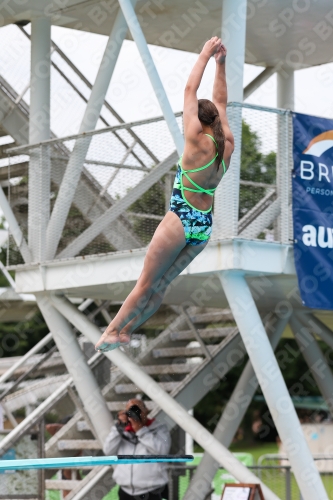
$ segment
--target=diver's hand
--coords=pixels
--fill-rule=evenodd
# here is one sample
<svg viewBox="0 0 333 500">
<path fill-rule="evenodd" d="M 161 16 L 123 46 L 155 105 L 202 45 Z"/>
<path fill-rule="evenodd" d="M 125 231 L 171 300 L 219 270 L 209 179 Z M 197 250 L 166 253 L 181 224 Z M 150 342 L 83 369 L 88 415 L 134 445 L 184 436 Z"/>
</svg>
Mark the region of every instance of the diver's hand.
<svg viewBox="0 0 333 500">
<path fill-rule="evenodd" d="M 206 42 L 201 52 L 203 54 L 208 58 L 212 56 L 216 53 L 217 53 L 221 46 L 221 39 L 216 36 L 215 36 Z"/>
<path fill-rule="evenodd" d="M 227 52 L 227 50 L 225 46 L 221 43 L 218 51 L 216 53 L 215 51 L 214 57 L 216 61 L 217 64 L 224 64 Z"/>
<path fill-rule="evenodd" d="M 142 428 L 143 428 L 144 424 L 141 420 L 137 420 L 130 417 L 129 416 L 129 421 L 135 433 Z"/>
</svg>

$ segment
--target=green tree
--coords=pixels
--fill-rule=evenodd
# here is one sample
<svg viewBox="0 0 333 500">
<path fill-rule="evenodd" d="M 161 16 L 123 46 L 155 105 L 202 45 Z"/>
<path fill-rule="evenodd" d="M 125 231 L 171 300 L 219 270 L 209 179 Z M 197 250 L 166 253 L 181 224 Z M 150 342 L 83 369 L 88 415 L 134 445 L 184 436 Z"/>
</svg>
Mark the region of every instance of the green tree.
<svg viewBox="0 0 333 500">
<path fill-rule="evenodd" d="M 276 153 L 272 151 L 266 155 L 260 152 L 261 143 L 257 133 L 243 120 L 242 125 L 241 169 L 240 176 L 242 181 L 258 182 L 268 184 L 274 184 L 276 175 Z M 242 185 L 240 185 L 240 193 L 239 216 L 240 219 L 260 201 L 266 195 L 266 188 Z"/>
<path fill-rule="evenodd" d="M 165 213 L 165 195 L 164 180 L 163 178 L 147 191 L 129 208 L 129 212 L 140 214 L 145 214 L 154 215 L 162 217 Z M 143 243 L 147 244 L 151 239 L 160 221 L 155 219 L 133 217 L 132 222 L 132 227 Z"/>
<path fill-rule="evenodd" d="M 38 310 L 31 318 L 27 318 L 25 321 L 17 322 L 0 323 L 0 357 L 4 357 L 19 356 L 23 355 L 27 352 L 45 336 L 49 332 L 42 315 Z"/>
</svg>

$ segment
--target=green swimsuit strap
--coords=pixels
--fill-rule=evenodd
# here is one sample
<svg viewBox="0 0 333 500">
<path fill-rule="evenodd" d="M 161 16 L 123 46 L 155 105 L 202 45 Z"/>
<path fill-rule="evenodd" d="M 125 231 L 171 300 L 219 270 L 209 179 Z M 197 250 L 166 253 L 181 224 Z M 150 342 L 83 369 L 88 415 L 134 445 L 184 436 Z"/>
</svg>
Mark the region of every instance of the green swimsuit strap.
<svg viewBox="0 0 333 500">
<path fill-rule="evenodd" d="M 191 169 L 185 170 L 182 167 L 181 160 L 179 164 L 181 169 L 181 174 L 185 176 L 191 184 L 198 189 L 189 188 L 184 186 L 182 180 L 182 176 L 181 177 L 181 184 L 182 190 L 186 190 L 191 192 L 204 193 L 213 196 L 215 191 L 217 187 L 209 189 L 205 189 L 197 184 L 189 177 L 188 172 L 193 173 L 191 172 L 196 172 L 201 171 L 207 168 L 212 165 L 218 156 L 218 152 L 217 151 L 215 157 L 209 162 L 203 166 L 195 169 Z M 215 144 L 217 149 L 218 147 L 216 140 L 209 134 L 204 134 L 211 138 Z M 222 160 L 222 164 L 224 171 L 223 176 L 226 172 L 226 168 L 224 160 Z"/>
<path fill-rule="evenodd" d="M 218 145 L 214 137 L 209 134 L 204 134 L 207 136 L 211 138 L 215 144 L 217 149 L 218 149 Z M 222 163 L 221 161 L 223 168 L 224 172 L 223 176 L 225 174 L 227 169 L 226 170 L 226 166 L 224 160 L 225 159 L 222 159 Z M 217 153 L 214 159 L 215 160 L 218 155 L 218 153 Z M 207 166 L 203 167 L 206 168 L 206 167 Z M 211 163 L 208 165 L 209 166 Z"/>
</svg>

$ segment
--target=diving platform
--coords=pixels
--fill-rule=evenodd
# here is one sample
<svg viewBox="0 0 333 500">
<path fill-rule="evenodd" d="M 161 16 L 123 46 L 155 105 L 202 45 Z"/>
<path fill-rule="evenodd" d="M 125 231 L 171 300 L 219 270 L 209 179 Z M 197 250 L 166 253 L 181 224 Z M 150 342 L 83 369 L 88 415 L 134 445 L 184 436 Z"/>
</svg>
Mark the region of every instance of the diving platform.
<svg viewBox="0 0 333 500">
<path fill-rule="evenodd" d="M 254 295 L 260 295 L 259 307 L 263 310 L 272 310 L 280 300 L 291 300 L 293 307 L 301 307 L 296 278 L 292 245 L 285 245 L 278 243 L 234 238 L 227 240 L 212 240 L 207 246 L 170 285 L 165 296 L 165 303 L 176 305 L 184 302 L 203 307 L 224 308 L 228 307 L 218 274 L 225 271 L 236 270 L 243 273 L 253 290 Z M 41 263 L 34 263 L 15 266 L 9 269 L 15 270 L 17 293 L 55 293 L 77 298 L 93 298 L 121 302 L 126 298 L 141 273 L 146 252 L 146 248 L 104 254 L 84 256 L 69 259 L 62 259 Z"/>
<path fill-rule="evenodd" d="M 21 88 L 0 74 L 0 135 L 8 138 L 0 147 L 1 172 L 0 205 L 10 231 L 6 253 L 7 269 L 15 272 L 15 292 L 11 291 L 13 301 L 26 296 L 28 307 L 39 308 L 51 332 L 0 377 L 5 389 L 2 405 L 14 427 L 0 442 L 0 453 L 7 451 L 64 398 L 74 404 L 74 416 L 42 447 L 47 458 L 65 457 L 69 450 L 100 450 L 116 413 L 130 396 L 144 394 L 151 415 L 166 422 L 170 430 L 178 425 L 207 451 L 189 489 L 200 493 L 199 500 L 208 496 L 218 463 L 241 482 L 261 482 L 227 451 L 259 384 L 281 440 L 286 446 L 289 460 L 304 500 L 329 499 L 306 442 L 290 395 L 274 353 L 283 334 L 293 334 L 299 348 L 295 356 L 302 354 L 332 416 L 333 378 L 329 365 L 317 341 L 319 337 L 333 349 L 333 313 L 306 309 L 301 302 L 294 263 L 291 208 L 292 140 L 292 111 L 294 107 L 294 71 L 331 61 L 332 8 L 325 0 L 318 0 L 315 6 L 287 1 L 248 2 L 247 16 L 242 9 L 247 5 L 237 0 L 147 2 L 124 0 L 100 2 L 70 0 L 65 6 L 56 6 L 50 1 L 30 0 L 2 10 L 3 31 L 9 23 L 16 23 L 20 38 L 17 47 L 23 59 L 12 57 L 13 73 L 19 74 L 21 61 L 31 59 L 30 73 Z M 150 240 L 168 208 L 175 168 L 184 146 L 182 112 L 174 113 L 147 43 L 197 53 L 205 39 L 222 32 L 227 47 L 228 121 L 236 142 L 230 168 L 216 191 L 213 208 L 214 224 L 212 239 L 202 253 L 170 284 L 163 303 L 173 315 L 138 354 L 122 348 L 106 353 L 95 353 L 92 347 L 99 339 L 102 327 L 109 323 L 116 307 L 121 305 L 139 277 Z M 108 89 L 124 39 L 134 40 L 163 115 L 126 123 L 107 99 Z M 51 38 L 51 25 L 109 35 L 95 82 L 90 82 Z M 188 413 L 241 360 L 248 360 L 212 434 Z M 58 97 L 53 91 L 58 84 L 69 95 L 68 106 L 78 98 L 85 107 L 78 133 L 59 137 L 51 130 L 51 115 Z M 52 354 L 61 360 L 60 373 L 54 374 L 54 388 L 41 386 L 46 381 L 37 379 L 34 390 L 36 406 L 21 423 L 11 413 L 26 400 L 24 388 L 11 385 L 19 368 L 23 378 L 50 369 Z M 109 478 L 111 472 L 105 468 L 92 471 L 80 485 L 75 482 L 69 500 L 91 497 L 102 500 L 99 484 L 102 477 Z M 277 76 L 277 108 L 271 108 L 242 102 L 275 72 Z M 243 90 L 244 62 L 266 68 Z M 262 483 L 265 500 L 279 500 L 275 492 Z M 109 374 L 100 381 L 97 370 L 106 360 Z M 40 353 L 50 339 L 55 345 L 46 353 Z M 233 419 L 228 415 L 235 407 L 238 413 Z M 41 64 L 48 70 L 41 75 Z M 35 120 L 41 116 L 43 127 Z M 37 399 L 43 390 L 43 402 Z"/>
<path fill-rule="evenodd" d="M 260 313 L 263 317 L 273 310 L 281 314 L 294 310 L 305 311 L 299 292 L 294 262 L 293 245 L 274 242 L 236 238 L 225 240 L 211 240 L 207 246 L 169 286 L 165 295 L 163 304 L 176 306 L 183 303 L 188 307 L 198 307 L 227 309 L 229 305 L 218 275 L 227 271 L 237 271 L 245 277 Z M 146 248 L 104 254 L 84 256 L 68 259 L 61 259 L 40 264 L 28 264 L 11 267 L 16 277 L 16 292 L 21 293 L 51 293 L 77 299 L 92 298 L 96 300 L 108 300 L 115 303 L 122 303 L 133 288 L 142 270 Z M 333 329 L 333 312 L 318 310 L 308 310 L 330 328 Z M 285 335 L 290 335 L 287 325 Z"/>
</svg>

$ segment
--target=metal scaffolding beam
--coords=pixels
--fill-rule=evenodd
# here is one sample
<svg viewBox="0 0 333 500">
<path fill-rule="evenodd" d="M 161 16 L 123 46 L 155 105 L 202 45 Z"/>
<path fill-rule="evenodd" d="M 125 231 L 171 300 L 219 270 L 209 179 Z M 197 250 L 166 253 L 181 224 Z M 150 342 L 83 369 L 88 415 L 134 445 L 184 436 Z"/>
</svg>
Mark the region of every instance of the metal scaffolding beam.
<svg viewBox="0 0 333 500">
<path fill-rule="evenodd" d="M 249 355 L 252 364 L 274 421 L 281 440 L 284 445 L 304 500 L 314 500 L 312 499 L 328 500 L 327 494 L 306 441 L 292 401 L 280 370 L 272 348 L 270 344 L 255 303 L 242 271 L 227 271 L 220 274 L 222 285 L 231 309 Z M 305 469 L 308 473 L 304 474 Z"/>
<path fill-rule="evenodd" d="M 125 196 L 118 201 L 111 207 L 83 232 L 71 243 L 62 251 L 58 254 L 58 258 L 72 257 L 76 255 L 88 244 L 106 228 L 109 224 L 115 220 L 129 207 L 176 164 L 179 156 L 174 152 L 151 171 L 135 188 L 130 190 Z"/>
<path fill-rule="evenodd" d="M 50 139 L 50 100 L 51 52 L 51 18 L 34 18 L 31 23 L 31 68 L 30 93 L 29 138 L 31 144 Z M 45 259 L 45 252 L 46 232 L 50 214 L 50 169 L 49 146 L 30 151 L 29 174 L 28 178 L 29 190 L 28 235 L 28 243 L 34 261 L 39 262 Z"/>
<path fill-rule="evenodd" d="M 276 68 L 274 67 L 268 66 L 244 88 L 243 95 L 243 99 L 245 100 L 262 85 L 276 72 Z"/>
<path fill-rule="evenodd" d="M 240 425 L 258 387 L 258 383 L 250 359 L 246 365 L 226 406 L 214 431 L 213 436 L 228 449 Z M 211 485 L 219 466 L 218 462 L 206 451 L 194 474 L 189 487 L 186 492 L 183 500 L 204 500 L 210 492 Z M 288 322 L 288 316 L 278 319 L 274 315 L 274 320 L 269 321 L 266 330 L 270 331 L 269 335 L 272 348 L 275 349 Z"/>
<path fill-rule="evenodd" d="M 136 44 L 150 80 L 152 86 L 164 116 L 171 135 L 173 139 L 179 156 L 183 153 L 184 140 L 176 120 L 166 93 L 154 63 L 138 19 L 130 0 L 118 0 L 122 11 L 125 17 L 132 36 Z"/>
<path fill-rule="evenodd" d="M 0 185 L 0 206 L 2 210 L 7 222 L 9 226 L 10 233 L 11 233 L 20 252 L 25 262 L 28 263 L 32 261 L 32 258 L 30 250 L 21 230 L 14 214 L 3 191 Z"/>
<path fill-rule="evenodd" d="M 84 161 L 90 145 L 91 139 L 91 135 L 83 138 L 77 139 L 66 169 L 52 213 L 47 229 L 47 243 L 46 258 L 50 260 L 54 258 L 69 211 L 75 194 L 82 170 Z M 82 133 L 94 130 L 96 126 L 120 51 L 124 39 L 128 30 L 126 22 L 121 10 L 119 10 L 112 28 L 103 56 L 80 127 L 79 133 Z"/>
<path fill-rule="evenodd" d="M 259 483 L 259 479 L 244 466 L 220 443 L 179 404 L 166 392 L 138 365 L 134 362 L 120 349 L 117 349 L 104 354 L 131 380 L 149 396 L 154 402 L 158 404 L 163 411 L 182 428 L 192 436 L 205 450 L 209 449 L 210 453 L 218 462 L 235 476 L 240 482 L 248 482 Z M 58 296 L 53 295 L 51 299 L 55 307 L 80 331 L 92 342 L 96 343 L 100 336 L 100 331 L 95 325 L 91 323 L 87 317 L 81 313 L 68 301 Z M 264 484 L 260 483 L 263 490 L 266 500 L 278 500 L 277 496 L 270 490 Z"/>
<path fill-rule="evenodd" d="M 238 232 L 239 190 L 241 152 L 242 118 L 242 107 L 237 107 L 232 109 L 228 109 L 228 118 L 230 127 L 234 136 L 235 150 L 231 158 L 230 167 L 227 174 L 224 179 L 217 188 L 214 205 L 214 229 L 213 234 L 215 238 L 225 238 L 237 236 Z M 226 59 L 226 74 L 228 89 L 228 102 L 243 102 L 243 77 L 245 58 L 246 18 L 242 13 L 244 8 L 246 12 L 247 0 L 224 0 L 222 12 L 222 39 L 228 48 L 228 55 Z M 224 216 L 228 212 L 228 217 Z"/>
<path fill-rule="evenodd" d="M 283 109 L 294 109 L 294 100 L 295 102 L 294 93 L 294 69 L 284 67 L 277 71 L 277 107 Z"/>
<path fill-rule="evenodd" d="M 109 433 L 112 422 L 112 418 L 94 376 L 86 361 L 84 354 L 77 341 L 76 337 L 67 321 L 58 311 L 47 296 L 37 295 L 37 302 L 44 317 L 53 335 L 54 340 L 70 375 L 73 379 L 75 385 L 83 404 L 100 442 L 102 444 Z"/>
</svg>

